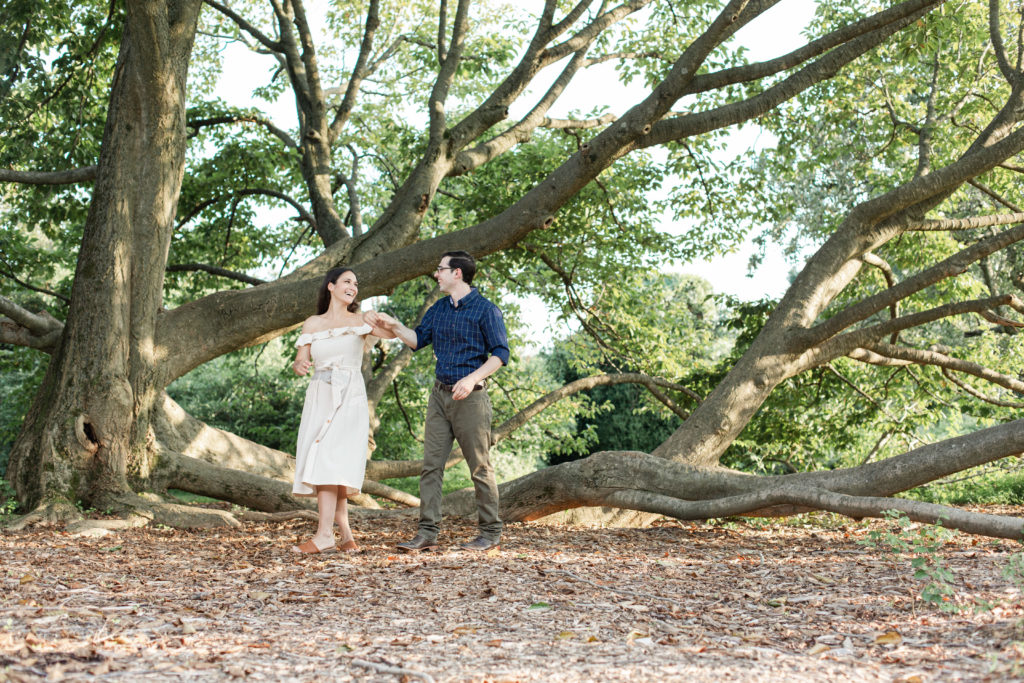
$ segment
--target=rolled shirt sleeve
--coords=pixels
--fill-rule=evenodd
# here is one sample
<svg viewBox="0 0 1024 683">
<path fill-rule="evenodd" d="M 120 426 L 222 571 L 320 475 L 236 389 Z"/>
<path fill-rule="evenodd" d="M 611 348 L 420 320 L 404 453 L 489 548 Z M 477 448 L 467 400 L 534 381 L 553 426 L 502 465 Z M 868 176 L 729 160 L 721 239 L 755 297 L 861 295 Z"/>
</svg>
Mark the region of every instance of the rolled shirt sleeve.
<svg viewBox="0 0 1024 683">
<path fill-rule="evenodd" d="M 486 349 L 490 355 L 499 357 L 504 365 L 509 365 L 510 353 L 506 329 L 501 311 L 495 305 L 491 304 L 482 319 L 482 330 L 484 337 Z"/>
</svg>

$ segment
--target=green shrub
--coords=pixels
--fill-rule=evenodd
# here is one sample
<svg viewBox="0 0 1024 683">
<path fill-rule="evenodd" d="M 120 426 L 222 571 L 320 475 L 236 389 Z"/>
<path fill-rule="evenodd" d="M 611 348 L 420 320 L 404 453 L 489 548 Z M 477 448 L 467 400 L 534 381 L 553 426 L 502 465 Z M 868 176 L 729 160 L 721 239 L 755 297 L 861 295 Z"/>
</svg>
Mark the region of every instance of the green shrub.
<svg viewBox="0 0 1024 683">
<path fill-rule="evenodd" d="M 904 493 L 905 497 L 932 503 L 955 505 L 982 504 L 1024 505 L 1024 472 L 1014 471 L 1006 471 L 1006 465 L 977 468 L 960 474 L 950 481 L 940 481 L 912 489 Z"/>
</svg>

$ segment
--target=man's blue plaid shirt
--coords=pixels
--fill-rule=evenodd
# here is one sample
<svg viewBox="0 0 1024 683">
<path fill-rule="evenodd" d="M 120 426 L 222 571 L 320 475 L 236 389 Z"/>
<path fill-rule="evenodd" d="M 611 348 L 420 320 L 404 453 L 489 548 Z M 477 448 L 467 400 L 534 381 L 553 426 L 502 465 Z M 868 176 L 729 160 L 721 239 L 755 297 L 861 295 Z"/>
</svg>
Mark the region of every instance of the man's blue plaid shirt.
<svg viewBox="0 0 1024 683">
<path fill-rule="evenodd" d="M 500 310 L 491 302 L 482 296 L 475 287 L 459 301 L 458 306 L 453 305 L 451 297 L 447 296 L 433 305 L 416 328 L 417 342 L 416 351 L 433 344 L 436 361 L 435 375 L 438 381 L 447 384 L 454 384 L 482 366 L 492 355 L 500 358 L 506 366 L 509 361 L 509 350 L 506 330 Z"/>
</svg>

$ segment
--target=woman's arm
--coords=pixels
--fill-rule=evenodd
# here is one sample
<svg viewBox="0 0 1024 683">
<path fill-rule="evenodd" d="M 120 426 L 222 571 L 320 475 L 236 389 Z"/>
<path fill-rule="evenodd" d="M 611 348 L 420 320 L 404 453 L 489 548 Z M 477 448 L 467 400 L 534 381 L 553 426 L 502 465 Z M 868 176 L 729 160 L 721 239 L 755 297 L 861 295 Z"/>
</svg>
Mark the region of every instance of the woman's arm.
<svg viewBox="0 0 1024 683">
<path fill-rule="evenodd" d="M 296 375 L 303 376 L 309 371 L 313 364 L 311 358 L 311 344 L 305 344 L 297 348 L 296 355 L 292 365 L 292 368 Z M 308 318 L 303 324 L 300 335 L 305 334 L 310 326 L 311 318 Z"/>
</svg>

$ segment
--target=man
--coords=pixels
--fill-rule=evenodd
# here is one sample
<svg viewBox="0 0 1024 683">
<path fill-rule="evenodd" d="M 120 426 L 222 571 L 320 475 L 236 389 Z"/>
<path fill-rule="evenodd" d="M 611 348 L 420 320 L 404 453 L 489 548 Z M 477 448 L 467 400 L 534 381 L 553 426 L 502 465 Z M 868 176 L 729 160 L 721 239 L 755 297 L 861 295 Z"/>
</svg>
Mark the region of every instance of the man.
<svg viewBox="0 0 1024 683">
<path fill-rule="evenodd" d="M 399 549 L 409 553 L 436 549 L 441 513 L 442 486 L 445 463 L 456 439 L 470 469 L 477 499 L 479 536 L 459 547 L 472 551 L 498 550 L 502 527 L 494 471 L 489 461 L 492 411 L 484 380 L 509 361 L 507 334 L 500 310 L 471 286 L 476 270 L 476 262 L 466 251 L 445 252 L 433 275 L 441 291 L 449 295 L 432 306 L 414 331 L 386 314 L 379 314 L 380 325 L 390 329 L 415 352 L 432 344 L 436 358 L 435 383 L 428 402 L 424 438 L 424 459 L 420 482 L 420 520 L 417 534 L 412 540 L 398 544 Z"/>
</svg>

